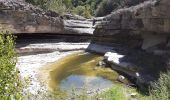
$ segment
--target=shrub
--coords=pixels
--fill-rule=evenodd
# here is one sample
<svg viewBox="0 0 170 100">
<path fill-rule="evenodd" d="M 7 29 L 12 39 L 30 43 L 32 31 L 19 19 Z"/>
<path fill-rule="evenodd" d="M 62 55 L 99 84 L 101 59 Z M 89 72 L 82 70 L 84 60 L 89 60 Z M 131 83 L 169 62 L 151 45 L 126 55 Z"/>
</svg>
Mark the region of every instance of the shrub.
<svg viewBox="0 0 170 100">
<path fill-rule="evenodd" d="M 103 0 L 98 7 L 96 11 L 95 16 L 102 17 L 100 16 L 104 16 L 111 13 L 113 11 L 119 8 L 121 4 L 122 0 Z"/>
<path fill-rule="evenodd" d="M 87 5 L 85 6 L 78 6 L 72 10 L 72 13 L 77 14 L 83 16 L 87 18 L 90 18 L 91 17 L 91 13 L 90 10 L 91 12 L 90 7 L 91 6 Z"/>
<path fill-rule="evenodd" d="M 85 11 L 85 7 L 83 6 L 77 6 L 77 7 L 73 9 L 73 12 L 74 14 L 83 15 L 84 11 Z"/>
<path fill-rule="evenodd" d="M 19 78 L 18 71 L 15 66 L 16 66 L 16 55 L 14 47 L 15 47 L 14 38 L 11 34 L 5 34 L 4 32 L 0 32 L 0 98 L 3 100 L 19 99 L 20 97 L 21 86 L 20 82 L 21 83 Z"/>
<path fill-rule="evenodd" d="M 48 3 L 48 0 L 24 0 L 27 2 L 40 7 L 44 9 L 47 9 L 48 4 L 47 6 Z"/>
<path fill-rule="evenodd" d="M 66 12 L 67 12 L 68 9 L 67 8 L 65 4 L 60 0 L 51 0 L 48 5 L 48 10 L 51 10 L 56 12 L 62 15 L 63 14 Z"/>
<path fill-rule="evenodd" d="M 170 72 L 166 73 L 168 74 L 162 73 L 161 74 L 161 75 L 158 81 L 159 82 L 155 82 L 151 84 L 150 96 L 151 100 L 169 100 L 170 98 Z"/>
<path fill-rule="evenodd" d="M 147 0 L 103 0 L 99 5 L 95 13 L 95 16 L 99 17 L 104 16 L 111 13 L 112 12 L 116 10 L 121 8 L 133 6 L 145 1 Z"/>
<path fill-rule="evenodd" d="M 98 1 L 94 0 L 26 0 L 26 2 L 33 4 L 33 5 L 41 7 L 42 9 L 55 11 L 56 12 L 62 15 L 63 14 L 68 13 L 72 13 L 77 14 L 83 16 L 87 18 L 90 18 L 93 14 L 96 8 L 97 8 L 97 4 L 98 4 L 103 0 L 96 0 Z"/>
</svg>

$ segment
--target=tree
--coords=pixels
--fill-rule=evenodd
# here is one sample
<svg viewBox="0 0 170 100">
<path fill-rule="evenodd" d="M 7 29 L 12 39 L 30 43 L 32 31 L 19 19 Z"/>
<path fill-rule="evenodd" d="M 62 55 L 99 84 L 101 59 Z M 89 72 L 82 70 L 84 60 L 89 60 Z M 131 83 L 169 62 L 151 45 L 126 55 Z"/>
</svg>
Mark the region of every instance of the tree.
<svg viewBox="0 0 170 100">
<path fill-rule="evenodd" d="M 47 9 L 48 7 L 48 2 L 52 0 L 24 0 L 27 2 L 40 7 L 44 9 Z"/>
<path fill-rule="evenodd" d="M 90 16 L 94 16 L 94 15 L 98 17 L 103 16 L 104 16 L 111 13 L 113 11 L 120 8 L 126 7 L 137 4 L 146 0 L 26 0 L 26 2 L 32 3 L 32 4 L 40 7 L 47 10 L 52 10 L 58 13 L 62 14 L 67 13 L 67 12 L 76 14 L 89 18 Z M 84 10 L 84 11 L 82 14 L 82 10 Z"/>
<path fill-rule="evenodd" d="M 104 16 L 109 14 L 113 11 L 119 8 L 119 7 L 121 3 L 119 3 L 123 0 L 105 0 L 101 2 L 96 11 L 95 16 L 99 17 Z"/>
</svg>

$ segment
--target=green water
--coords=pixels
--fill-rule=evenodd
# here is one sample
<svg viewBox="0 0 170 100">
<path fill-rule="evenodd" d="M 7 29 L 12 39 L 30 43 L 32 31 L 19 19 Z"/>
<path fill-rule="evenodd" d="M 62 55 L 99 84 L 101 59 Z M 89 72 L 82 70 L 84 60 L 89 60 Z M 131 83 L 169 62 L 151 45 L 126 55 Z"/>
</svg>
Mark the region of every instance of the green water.
<svg viewBox="0 0 170 100">
<path fill-rule="evenodd" d="M 97 96 L 104 98 L 106 97 L 110 97 L 112 98 L 112 94 L 108 91 L 114 91 L 114 93 L 119 93 L 127 98 L 131 98 L 130 95 L 132 93 L 137 93 L 136 100 L 144 100 L 145 96 L 144 96 L 137 92 L 135 88 L 128 87 L 125 85 L 117 81 L 119 74 L 108 67 L 101 67 L 97 66 L 98 62 L 102 60 L 103 56 L 98 55 L 84 52 L 78 52 L 80 53 L 75 53 L 67 56 L 53 63 L 49 64 L 45 66 L 41 69 L 41 78 L 46 81 L 45 82 L 48 86 L 49 90 L 53 92 L 55 96 L 55 97 L 60 98 L 55 100 L 64 100 L 75 95 L 72 94 L 80 95 L 85 94 L 90 91 L 92 94 L 96 95 L 96 93 L 102 93 L 100 92 L 95 92 L 99 90 L 110 89 L 110 90 L 103 93 Z M 114 89 L 116 87 L 120 87 L 121 89 L 120 90 Z M 128 82 L 128 79 L 124 81 Z M 81 100 L 87 100 L 85 99 L 80 99 Z M 105 100 L 109 100 L 107 99 L 102 99 Z M 78 99 L 76 99 L 76 100 L 80 100 Z M 111 100 L 113 100 L 112 99 L 108 99 Z M 93 99 L 96 100 L 98 99 Z"/>
<path fill-rule="evenodd" d="M 117 78 L 119 75 L 118 73 L 114 71 L 109 68 L 104 68 L 97 66 L 98 62 L 102 60 L 103 58 L 104 57 L 99 55 L 83 52 L 79 52 L 81 53 L 76 53 L 65 57 L 53 63 L 48 65 L 42 69 L 43 74 L 48 73 L 48 78 L 46 79 L 49 89 L 53 91 L 59 91 L 57 90 L 68 92 L 70 92 L 73 88 L 78 90 L 84 88 L 89 91 L 95 91 L 99 89 L 111 88 L 114 83 L 117 83 Z"/>
</svg>

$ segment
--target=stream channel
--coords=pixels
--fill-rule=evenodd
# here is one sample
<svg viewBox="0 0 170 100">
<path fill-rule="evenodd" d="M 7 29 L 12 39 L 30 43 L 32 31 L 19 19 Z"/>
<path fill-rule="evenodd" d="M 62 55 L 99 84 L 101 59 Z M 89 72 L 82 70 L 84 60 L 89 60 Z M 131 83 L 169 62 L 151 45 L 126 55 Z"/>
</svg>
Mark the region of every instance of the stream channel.
<svg viewBox="0 0 170 100">
<path fill-rule="evenodd" d="M 99 66 L 99 62 L 103 60 L 103 55 L 87 52 L 85 52 L 90 44 L 90 40 L 88 36 L 70 36 L 72 35 L 67 36 L 61 35 L 57 36 L 49 35 L 28 35 L 24 36 L 18 36 L 16 49 L 19 55 L 18 59 L 17 66 L 23 79 L 30 79 L 29 83 L 24 91 L 36 96 L 30 97 L 39 100 L 45 99 L 44 96 L 44 91 L 48 91 L 59 94 L 60 95 L 64 95 L 64 97 L 67 97 L 73 93 L 73 92 L 78 95 L 85 92 L 91 96 L 121 84 L 121 87 L 125 87 L 129 91 L 134 89 L 127 88 L 127 84 L 130 82 L 125 78 L 123 85 L 118 79 L 121 75 L 106 65 L 104 66 Z M 97 47 L 96 50 L 100 50 Z M 131 92 L 128 92 L 128 96 Z"/>
</svg>

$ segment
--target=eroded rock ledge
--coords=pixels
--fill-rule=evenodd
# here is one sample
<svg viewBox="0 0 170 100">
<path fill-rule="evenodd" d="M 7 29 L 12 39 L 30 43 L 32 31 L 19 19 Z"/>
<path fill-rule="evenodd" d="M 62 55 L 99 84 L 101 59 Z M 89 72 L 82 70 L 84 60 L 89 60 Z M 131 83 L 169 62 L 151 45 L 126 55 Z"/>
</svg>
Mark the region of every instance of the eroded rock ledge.
<svg viewBox="0 0 170 100">
<path fill-rule="evenodd" d="M 9 30 L 14 33 L 51 33 L 60 33 L 63 29 L 63 20 L 58 16 L 60 15 L 56 13 L 51 11 L 43 11 L 42 9 L 35 7 L 30 4 L 26 3 L 21 2 L 23 1 L 9 0 L 1 0 L 0 3 L 0 29 L 7 30 Z"/>
<path fill-rule="evenodd" d="M 77 15 L 73 15 L 67 14 L 63 16 L 61 16 L 57 13 L 52 11 L 45 11 L 28 3 L 27 3 L 22 0 L 7 0 L 9 1 L 4 0 L 0 0 L 0 30 L 8 30 L 12 32 L 13 33 L 44 33 L 63 34 L 83 34 L 92 35 L 94 30 L 94 28 L 92 24 L 92 20 L 89 20 Z"/>
<path fill-rule="evenodd" d="M 170 1 L 168 0 L 150 0 L 135 6 L 133 6 L 129 8 L 120 9 L 105 17 L 102 22 L 98 24 L 94 32 L 94 35 L 101 36 L 110 36 L 113 38 L 112 42 L 117 43 L 123 44 L 130 47 L 140 47 L 143 49 L 148 49 L 152 48 L 152 47 L 163 43 L 165 48 L 166 47 L 169 41 L 170 31 L 170 10 L 168 9 L 170 5 Z"/>
<path fill-rule="evenodd" d="M 109 44 L 115 43 L 111 46 L 113 47 L 108 47 L 101 45 L 102 46 L 98 45 L 97 46 L 92 44 L 89 46 L 90 50 L 95 51 L 95 50 L 94 49 L 98 48 L 102 48 L 97 50 L 96 51 L 99 52 L 104 51 L 103 53 L 107 52 L 111 52 L 118 55 L 122 55 L 124 56 L 116 59 L 117 60 L 114 59 L 115 55 L 111 58 L 109 59 L 112 61 L 107 61 L 111 66 L 113 69 L 136 79 L 136 84 L 140 86 L 144 86 L 141 84 L 148 84 L 152 81 L 157 80 L 159 77 L 160 72 L 164 72 L 168 67 L 167 64 L 169 57 L 169 51 L 170 23 L 170 10 L 168 10 L 170 4 L 170 0 L 150 0 L 135 6 L 133 6 L 129 8 L 120 9 L 107 16 L 103 18 L 102 22 L 97 24 L 96 28 L 94 32 L 94 36 L 98 36 L 103 38 L 99 40 L 95 40 L 94 42 L 99 43 L 107 42 Z M 108 37 L 112 40 L 108 39 L 103 39 L 105 38 L 103 37 Z M 140 77 L 136 76 L 136 73 L 138 73 Z M 144 52 L 146 51 L 150 51 L 152 53 Z"/>
</svg>

